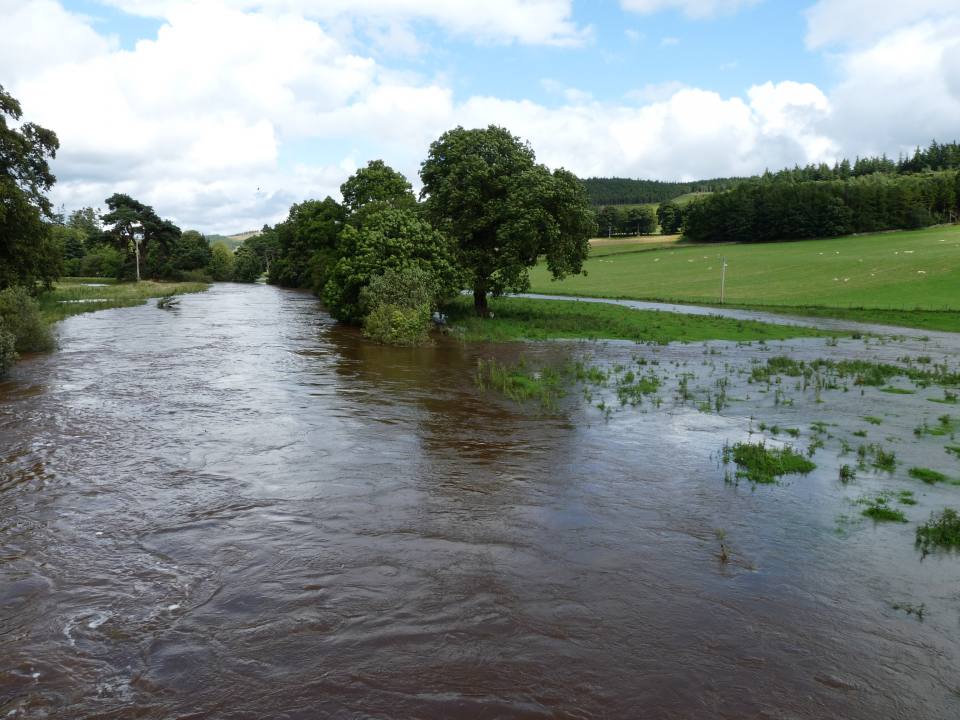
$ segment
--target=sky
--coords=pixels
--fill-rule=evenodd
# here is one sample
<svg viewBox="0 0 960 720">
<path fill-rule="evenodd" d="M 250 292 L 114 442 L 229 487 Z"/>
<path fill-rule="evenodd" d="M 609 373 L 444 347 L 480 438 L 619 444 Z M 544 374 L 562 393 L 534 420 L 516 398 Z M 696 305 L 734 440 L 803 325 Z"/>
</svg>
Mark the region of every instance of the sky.
<svg viewBox="0 0 960 720">
<path fill-rule="evenodd" d="M 100 205 L 113 192 L 126 192 L 186 229 L 227 234 L 281 221 L 292 203 L 332 195 L 349 175 L 372 159 L 382 159 L 418 185 L 417 173 L 431 143 L 450 128 L 501 125 L 531 144 L 540 162 L 581 175 L 683 180 L 735 175 L 868 154 L 911 152 L 915 145 L 960 138 L 960 2 L 953 0 L 389 0 L 0 0 L 4 39 L 0 47 L 0 82 L 23 106 L 24 118 L 56 131 L 62 144 L 52 166 L 58 180 L 51 197 L 66 209 Z"/>
</svg>

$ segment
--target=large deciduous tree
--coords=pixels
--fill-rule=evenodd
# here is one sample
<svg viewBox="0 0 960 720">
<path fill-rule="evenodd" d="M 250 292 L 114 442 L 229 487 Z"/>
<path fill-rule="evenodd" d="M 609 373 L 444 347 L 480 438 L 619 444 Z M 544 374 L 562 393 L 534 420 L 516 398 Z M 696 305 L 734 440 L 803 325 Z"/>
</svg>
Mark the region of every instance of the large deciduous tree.
<svg viewBox="0 0 960 720">
<path fill-rule="evenodd" d="M 588 240 L 597 230 L 583 185 L 570 173 L 560 169 L 552 173 L 544 166 L 537 164 L 533 149 L 503 128 L 490 126 L 485 129 L 466 129 L 459 127 L 447 132 L 432 144 L 420 171 L 428 216 L 437 228 L 454 241 L 459 263 L 468 274 L 477 315 L 487 316 L 487 294 L 526 290 L 529 284 L 528 269 L 542 256 L 546 256 L 547 265 L 555 279 L 580 272 L 589 250 Z"/>
<path fill-rule="evenodd" d="M 35 286 L 39 283 L 49 286 L 59 273 L 61 261 L 58 244 L 51 235 L 44 219 L 52 217 L 51 206 L 46 194 L 56 181 L 48 165 L 48 159 L 54 158 L 59 145 L 55 133 L 31 122 L 24 123 L 18 127 L 11 127 L 10 123 L 18 122 L 22 116 L 21 104 L 0 86 L 0 289 L 13 285 Z"/>
</svg>

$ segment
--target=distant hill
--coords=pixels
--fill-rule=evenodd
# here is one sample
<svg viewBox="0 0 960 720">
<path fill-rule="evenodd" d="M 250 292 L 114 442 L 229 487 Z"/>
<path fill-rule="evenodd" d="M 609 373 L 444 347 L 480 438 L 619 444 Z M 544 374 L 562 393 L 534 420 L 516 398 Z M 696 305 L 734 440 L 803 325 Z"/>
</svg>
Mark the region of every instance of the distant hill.
<svg viewBox="0 0 960 720">
<path fill-rule="evenodd" d="M 261 233 L 257 230 L 251 230 L 227 236 L 215 234 L 210 234 L 206 235 L 208 242 L 211 246 L 219 242 L 223 243 L 234 252 L 245 240 Z"/>
<path fill-rule="evenodd" d="M 595 206 L 657 204 L 682 197 L 688 199 L 706 193 L 729 189 L 742 182 L 744 178 L 719 178 L 686 182 L 670 182 L 622 178 L 589 178 L 582 181 L 586 189 L 591 204 Z"/>
</svg>

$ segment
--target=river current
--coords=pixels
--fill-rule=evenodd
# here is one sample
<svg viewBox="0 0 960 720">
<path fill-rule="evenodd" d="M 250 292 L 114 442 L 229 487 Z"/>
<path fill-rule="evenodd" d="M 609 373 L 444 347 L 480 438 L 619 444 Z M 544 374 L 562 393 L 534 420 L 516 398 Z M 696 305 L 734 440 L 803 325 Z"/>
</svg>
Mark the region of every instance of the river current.
<svg viewBox="0 0 960 720">
<path fill-rule="evenodd" d="M 383 348 L 334 323 L 310 295 L 270 287 L 220 284 L 167 312 L 150 304 L 73 317 L 60 324 L 60 351 L 23 360 L 0 386 L 0 718 L 865 718 L 957 718 L 960 712 L 960 558 L 946 553 L 920 557 L 909 526 L 838 525 L 838 515 L 859 512 L 844 504 L 830 447 L 815 473 L 774 487 L 725 484 L 720 448 L 755 431 L 757 408 L 745 401 L 717 414 L 669 403 L 606 414 L 572 398 L 554 413 L 516 405 L 475 386 L 477 358 L 548 362 L 572 355 L 628 364 L 641 356 L 706 374 L 711 357 L 702 345 L 639 346 L 628 343 L 465 345 L 448 338 L 421 350 Z M 881 434 L 909 437 L 918 412 L 939 410 L 922 399 L 874 394 L 816 407 L 765 407 L 770 415 L 804 428 L 817 419 L 842 425 L 870 412 L 887 415 Z M 960 488 L 918 486 L 917 521 L 960 497 Z M 955 349 L 917 340 L 871 348 L 873 356 L 892 359 L 910 350 L 955 359 Z M 817 338 L 782 345 L 798 354 L 840 356 L 864 351 L 855 340 L 832 346 Z M 721 363 L 744 363 L 768 349 L 716 343 Z M 905 462 L 932 464 L 930 446 L 903 441 L 897 450 Z M 863 478 L 864 489 L 905 485 L 879 476 Z M 718 559 L 718 528 L 733 551 L 730 563 Z M 900 607 L 925 607 L 922 620 Z M 905 412 L 888 412 L 894 398 Z"/>
</svg>

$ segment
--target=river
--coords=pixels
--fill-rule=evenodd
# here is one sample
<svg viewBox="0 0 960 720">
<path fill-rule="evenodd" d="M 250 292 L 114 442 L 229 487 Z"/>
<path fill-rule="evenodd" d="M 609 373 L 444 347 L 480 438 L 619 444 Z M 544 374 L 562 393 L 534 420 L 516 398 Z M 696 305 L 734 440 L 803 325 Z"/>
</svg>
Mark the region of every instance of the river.
<svg viewBox="0 0 960 720">
<path fill-rule="evenodd" d="M 478 357 L 547 362 L 569 354 L 627 362 L 642 353 L 665 366 L 706 368 L 704 346 L 560 343 L 464 346 L 452 340 L 415 350 L 378 347 L 333 322 L 310 295 L 268 287 L 219 284 L 168 312 L 149 305 L 72 317 L 60 325 L 60 351 L 22 361 L 0 390 L 0 716 L 14 718 L 817 718 L 956 718 L 960 712 L 960 558 L 940 553 L 921 559 L 912 542 L 913 527 L 863 526 L 847 534 L 835 531 L 841 498 L 834 460 L 822 460 L 824 471 L 773 488 L 726 485 L 718 453 L 724 441 L 746 436 L 754 410 L 746 404 L 718 414 L 675 405 L 604 415 L 572 399 L 552 414 L 518 406 L 476 388 L 472 378 Z M 916 517 L 943 506 L 960 488 L 931 488 Z M 728 362 L 746 362 L 763 348 L 715 344 Z M 718 560 L 716 529 L 725 531 L 734 561 Z M 892 605 L 909 601 L 928 610 L 922 621 Z M 824 352 L 823 339 L 790 344 L 798 352 Z M 830 412 L 856 417 L 870 410 L 838 403 Z M 853 340 L 828 349 L 832 355 L 858 352 Z M 895 358 L 902 349 L 879 345 L 870 352 Z M 900 454 L 928 452 L 905 441 Z"/>
</svg>

